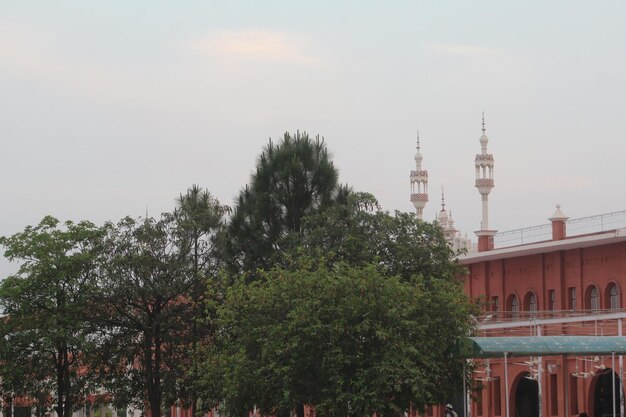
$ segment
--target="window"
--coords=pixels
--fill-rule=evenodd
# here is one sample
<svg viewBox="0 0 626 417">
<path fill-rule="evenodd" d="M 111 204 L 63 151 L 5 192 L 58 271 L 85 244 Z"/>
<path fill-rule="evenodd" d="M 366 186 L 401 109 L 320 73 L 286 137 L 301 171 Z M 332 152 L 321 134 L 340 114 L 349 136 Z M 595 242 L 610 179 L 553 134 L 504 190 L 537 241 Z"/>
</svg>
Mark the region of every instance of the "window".
<svg viewBox="0 0 626 417">
<path fill-rule="evenodd" d="M 569 386 L 570 390 L 569 394 L 570 410 L 570 414 L 574 415 L 579 413 L 578 406 L 578 378 L 574 376 L 570 375 L 570 382 Z"/>
<path fill-rule="evenodd" d="M 501 409 L 500 378 L 495 378 L 491 383 L 491 390 L 492 400 L 494 415 L 501 416 Z"/>
<path fill-rule="evenodd" d="M 511 317 L 514 318 L 518 318 L 519 314 L 519 303 L 518 299 L 516 295 L 512 294 L 509 298 L 508 309 L 511 313 Z"/>
<path fill-rule="evenodd" d="M 590 295 L 590 304 L 591 310 L 599 310 L 600 308 L 600 300 L 599 293 L 597 287 L 594 286 L 591 290 Z"/>
<path fill-rule="evenodd" d="M 600 298 L 598 288 L 594 285 L 590 285 L 585 292 L 584 305 L 585 309 L 595 311 L 600 309 Z"/>
<path fill-rule="evenodd" d="M 533 292 L 529 292 L 526 296 L 525 303 L 525 310 L 531 312 L 536 312 L 537 310 L 537 299 L 534 293 Z"/>
<path fill-rule="evenodd" d="M 492 312 L 497 312 L 500 310 L 499 301 L 499 297 L 497 296 L 493 296 L 492 299 Z"/>
<path fill-rule="evenodd" d="M 608 288 L 607 292 L 608 294 L 609 304 L 608 308 L 611 309 L 619 309 L 620 305 L 619 292 L 616 284 L 612 283 L 611 283 Z"/>
<path fill-rule="evenodd" d="M 568 289 L 568 309 L 571 310 L 576 310 L 576 289 L 575 287 L 571 287 L 569 288 Z"/>
<path fill-rule="evenodd" d="M 548 310 L 553 311 L 557 310 L 556 309 L 556 293 L 554 289 L 552 289 L 548 291 Z"/>
<path fill-rule="evenodd" d="M 551 415 L 556 416 L 558 415 L 558 395 L 557 378 L 557 374 L 549 374 L 550 380 L 549 384 L 550 392 L 550 405 Z"/>
</svg>

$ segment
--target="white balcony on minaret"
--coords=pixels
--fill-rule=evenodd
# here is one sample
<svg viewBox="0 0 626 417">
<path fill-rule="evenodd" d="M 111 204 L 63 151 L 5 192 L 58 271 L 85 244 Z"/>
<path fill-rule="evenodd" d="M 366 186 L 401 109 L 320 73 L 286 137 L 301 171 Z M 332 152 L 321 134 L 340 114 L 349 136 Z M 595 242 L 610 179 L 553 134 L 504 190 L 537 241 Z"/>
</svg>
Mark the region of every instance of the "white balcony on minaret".
<svg viewBox="0 0 626 417">
<path fill-rule="evenodd" d="M 410 172 L 410 181 L 411 191 L 410 200 L 413 204 L 416 210 L 417 217 L 423 220 L 423 210 L 428 200 L 428 174 L 427 170 L 423 170 L 421 165 L 423 158 L 420 152 L 419 133 L 418 131 L 417 142 L 417 151 L 414 158 L 416 165 L 416 169 Z"/>
</svg>

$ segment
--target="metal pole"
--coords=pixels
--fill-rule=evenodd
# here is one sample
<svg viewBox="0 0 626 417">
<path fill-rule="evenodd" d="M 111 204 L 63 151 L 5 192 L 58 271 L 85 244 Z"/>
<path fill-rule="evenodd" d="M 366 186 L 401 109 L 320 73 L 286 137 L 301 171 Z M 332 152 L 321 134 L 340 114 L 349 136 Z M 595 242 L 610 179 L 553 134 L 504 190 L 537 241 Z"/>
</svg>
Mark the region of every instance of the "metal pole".
<svg viewBox="0 0 626 417">
<path fill-rule="evenodd" d="M 565 403 L 565 416 L 569 416 L 569 393 L 570 387 L 569 389 L 570 378 L 567 359 L 567 355 L 563 355 L 562 357 L 563 367 L 563 372 L 562 372 L 564 380 L 565 391 L 564 395 Z"/>
<path fill-rule="evenodd" d="M 504 363 L 505 391 L 505 395 L 506 411 L 505 415 L 506 417 L 510 417 L 510 413 L 509 408 L 510 410 L 509 402 L 508 381 L 508 359 L 507 361 L 508 354 L 506 351 L 504 354 Z"/>
<path fill-rule="evenodd" d="M 615 354 L 613 351 L 611 355 L 612 357 L 612 394 L 611 399 L 612 397 L 613 415 L 614 417 L 616 416 L 615 393 L 615 387 L 616 383 L 615 378 L 616 373 L 615 372 Z"/>
<path fill-rule="evenodd" d="M 466 374 L 466 361 L 464 361 L 463 364 L 463 417 L 467 417 L 467 408 L 468 404 L 467 397 Z"/>
<path fill-rule="evenodd" d="M 543 384 L 542 383 L 543 364 L 542 355 L 537 358 L 537 372 L 538 394 L 538 404 L 539 408 L 538 413 L 538 417 L 543 417 L 543 399 L 542 388 Z M 537 336 L 541 336 L 541 327 L 537 325 Z"/>
<path fill-rule="evenodd" d="M 619 367 L 620 389 L 620 417 L 624 417 L 624 411 L 625 409 L 624 404 L 624 400 L 623 369 L 623 355 L 619 354 Z M 623 321 L 620 317 L 618 320 L 618 335 L 621 336 L 623 335 L 622 322 Z"/>
</svg>

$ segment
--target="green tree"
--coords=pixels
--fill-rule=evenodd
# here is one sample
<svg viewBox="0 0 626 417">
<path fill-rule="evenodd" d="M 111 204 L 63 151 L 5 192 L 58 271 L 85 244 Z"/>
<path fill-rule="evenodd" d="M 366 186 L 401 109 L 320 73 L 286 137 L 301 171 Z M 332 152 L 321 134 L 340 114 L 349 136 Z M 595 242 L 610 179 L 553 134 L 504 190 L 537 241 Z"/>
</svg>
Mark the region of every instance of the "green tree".
<svg viewBox="0 0 626 417">
<path fill-rule="evenodd" d="M 354 192 L 348 198 L 346 204 L 336 205 L 323 212 L 308 216 L 304 221 L 304 232 L 297 234 L 289 234 L 282 240 L 281 265 L 288 266 L 290 258 L 297 258 L 301 253 L 316 254 L 328 265 L 342 260 L 352 265 L 363 265 L 374 261 L 385 275 L 397 275 L 405 280 L 455 280 L 460 272 L 460 265 L 453 261 L 456 255 L 439 226 L 435 223 L 421 221 L 412 213 L 395 212 L 394 214 L 381 210 L 375 197 L 371 194 Z"/>
<path fill-rule="evenodd" d="M 224 214 L 229 210 L 208 192 L 195 184 L 177 199 L 177 206 L 174 214 L 177 225 L 177 234 L 190 250 L 189 258 L 195 283 L 190 289 L 189 297 L 194 311 L 189 331 L 190 354 L 183 355 L 174 363 L 178 368 L 178 380 L 176 394 L 170 401 L 178 400 L 183 402 L 191 407 L 191 414 L 195 416 L 198 394 L 195 377 L 198 346 L 208 343 L 206 339 L 209 334 L 208 321 L 206 317 L 206 287 L 204 283 L 217 274 L 219 266 L 217 250 L 219 233 L 224 225 Z"/>
<path fill-rule="evenodd" d="M 93 388 L 91 374 L 83 372 L 93 351 L 92 332 L 88 320 L 89 306 L 96 282 L 96 262 L 102 230 L 89 222 L 74 223 L 69 221 L 62 224 L 56 219 L 48 215 L 35 227 L 29 226 L 22 232 L 0 239 L 0 243 L 6 248 L 5 255 L 9 260 L 22 261 L 18 272 L 4 280 L 0 287 L 0 305 L 6 317 L 0 323 L 2 363 L 0 370 L 4 387 L 19 395 L 27 396 L 34 400 L 41 411 L 53 406 L 58 416 L 69 417 L 76 407 L 82 403 L 87 393 Z"/>
<path fill-rule="evenodd" d="M 229 212 L 229 207 L 223 205 L 207 191 L 194 184 L 185 193 L 180 195 L 176 202 L 177 206 L 174 213 L 179 234 L 182 239 L 188 240 L 188 245 L 191 249 L 190 256 L 194 273 L 207 276 L 215 274 L 218 270 L 217 243 L 217 235 L 223 226 L 225 213 Z"/>
<path fill-rule="evenodd" d="M 348 191 L 338 185 L 338 172 L 331 160 L 323 140 L 317 137 L 313 140 L 305 133 L 297 132 L 294 136 L 286 132 L 279 145 L 274 145 L 271 140 L 260 155 L 250 184 L 240 192 L 232 218 L 228 227 L 223 258 L 228 261 L 233 271 L 253 271 L 257 268 L 269 268 L 272 263 L 272 258 L 280 248 L 280 242 L 287 233 L 298 233 L 302 231 L 304 218 L 324 210 L 345 197 Z"/>
<path fill-rule="evenodd" d="M 458 282 L 450 280 L 436 280 L 429 283 L 416 279 L 409 282 L 396 275 L 383 275 L 377 264 L 353 266 L 341 261 L 328 266 L 315 260 L 300 259 L 298 268 L 272 270 L 260 273 L 263 279 L 249 284 L 239 281 L 227 290 L 226 302 L 217 307 L 218 337 L 211 346 L 204 374 L 208 384 L 215 382 L 221 386 L 222 408 L 227 415 L 244 415 L 255 406 L 268 415 L 303 404 L 313 405 L 317 415 L 322 417 L 365 416 L 400 416 L 412 406 L 418 408 L 447 399 L 444 394 L 457 387 L 462 377 L 462 360 L 455 360 L 452 352 L 460 340 L 469 330 L 470 307 Z"/>
<path fill-rule="evenodd" d="M 191 258 L 194 240 L 181 232 L 177 218 L 170 214 L 163 214 L 159 220 L 151 218 L 136 220 L 126 217 L 116 225 L 108 224 L 102 263 L 102 276 L 99 285 L 98 321 L 101 332 L 100 339 L 100 374 L 108 391 L 114 394 L 116 405 L 134 404 L 141 407 L 146 402 L 153 417 L 161 417 L 161 407 L 171 405 L 181 394 L 185 366 L 181 365 L 181 359 L 190 356 L 190 347 L 197 336 L 193 331 L 192 323 L 196 320 L 197 307 L 192 294 L 198 294 L 205 285 L 204 279 L 194 272 L 194 264 Z"/>
</svg>

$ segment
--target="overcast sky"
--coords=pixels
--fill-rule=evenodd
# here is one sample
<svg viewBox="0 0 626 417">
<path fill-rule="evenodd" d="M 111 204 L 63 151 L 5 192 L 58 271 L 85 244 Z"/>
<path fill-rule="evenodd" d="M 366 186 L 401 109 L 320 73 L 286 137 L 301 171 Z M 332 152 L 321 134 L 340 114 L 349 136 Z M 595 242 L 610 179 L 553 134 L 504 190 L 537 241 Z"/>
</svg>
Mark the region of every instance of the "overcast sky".
<svg viewBox="0 0 626 417">
<path fill-rule="evenodd" d="M 444 186 L 447 208 L 451 209 L 458 228 L 471 234 L 480 227 L 480 197 L 474 186 L 474 157 L 480 150 L 481 111 L 485 110 L 490 153 L 495 157 L 495 187 L 490 197 L 490 226 L 501 231 L 545 223 L 559 202 L 565 214 L 574 218 L 626 209 L 625 174 L 626 132 L 626 2 L 620 1 L 268 1 L 2 1 L 0 9 L 0 235 L 12 234 L 50 214 L 60 219 L 103 221 L 173 210 L 175 198 L 194 183 L 209 189 L 221 202 L 229 205 L 246 182 L 266 141 L 297 129 L 324 136 L 343 183 L 374 194 L 386 210 L 412 211 L 408 173 L 414 168 L 415 136 L 420 131 L 424 168 L 430 172 L 430 200 L 424 216 L 432 220 L 440 208 L 440 189 Z M 0 276 L 16 268 L 0 259 Z"/>
</svg>

